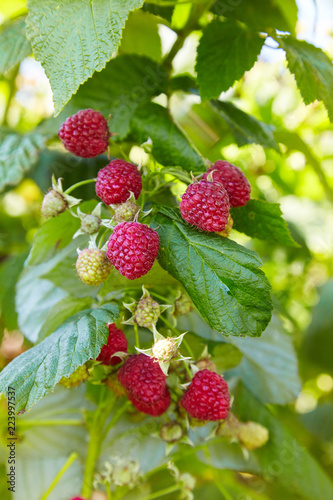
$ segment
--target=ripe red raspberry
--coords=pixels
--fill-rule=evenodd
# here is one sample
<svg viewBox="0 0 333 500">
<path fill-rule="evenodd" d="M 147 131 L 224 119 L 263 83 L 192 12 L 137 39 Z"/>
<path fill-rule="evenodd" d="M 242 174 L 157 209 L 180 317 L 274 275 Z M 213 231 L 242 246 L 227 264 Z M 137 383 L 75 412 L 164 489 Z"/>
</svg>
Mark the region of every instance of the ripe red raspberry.
<svg viewBox="0 0 333 500">
<path fill-rule="evenodd" d="M 214 232 L 223 231 L 227 223 L 229 215 L 229 201 L 227 193 L 221 184 L 204 180 L 199 182 L 189 185 L 186 191 L 183 195 L 180 205 L 180 211 L 184 220 L 204 231 Z"/>
<path fill-rule="evenodd" d="M 103 345 L 103 346 L 99 355 L 97 358 L 97 361 L 101 361 L 104 365 L 111 365 L 113 366 L 118 364 L 123 360 L 119 357 L 111 357 L 114 353 L 119 352 L 127 352 L 128 342 L 126 337 L 122 330 L 118 329 L 114 323 L 108 325 L 109 333 L 107 344 Z"/>
<path fill-rule="evenodd" d="M 60 128 L 58 135 L 66 149 L 77 156 L 88 158 L 94 157 L 105 152 L 108 147 L 110 133 L 107 122 L 100 112 L 89 109 L 85 109 L 67 118 Z"/>
<path fill-rule="evenodd" d="M 120 159 L 117 159 L 112 161 L 105 167 L 101 169 L 98 173 L 96 184 L 96 194 L 106 205 L 119 204 L 126 202 L 132 191 L 136 199 L 139 197 L 142 187 L 142 181 L 140 173 L 137 166 Z"/>
<path fill-rule="evenodd" d="M 117 225 L 108 242 L 108 247 L 107 256 L 121 274 L 127 278 L 132 280 L 144 276 L 151 268 L 158 253 L 159 245 L 159 239 L 158 235 L 154 230 L 143 224 L 136 222 L 125 222 Z"/>
<path fill-rule="evenodd" d="M 162 398 L 165 392 L 166 384 L 166 376 L 162 371 L 157 361 L 153 358 L 142 353 L 132 355 L 128 358 L 118 372 L 118 381 L 125 387 L 129 394 L 129 397 L 148 405 L 154 404 Z"/>
<path fill-rule="evenodd" d="M 222 183 L 228 194 L 231 207 L 245 206 L 250 198 L 251 188 L 247 179 L 241 170 L 236 166 L 226 161 L 216 161 L 214 165 L 208 170 L 204 176 L 205 180 L 208 177 L 209 173 L 215 170 L 212 174 L 213 181 Z"/>
<path fill-rule="evenodd" d="M 148 404 L 141 401 L 129 395 L 129 399 L 136 408 L 140 411 L 144 413 L 148 414 L 152 416 L 159 416 L 166 412 L 170 405 L 171 399 L 169 391 L 166 386 L 164 392 L 160 399 L 156 402 L 152 404 Z"/>
<path fill-rule="evenodd" d="M 214 421 L 223 419 L 227 417 L 230 407 L 230 398 L 227 384 L 221 376 L 207 369 L 205 369 L 196 373 L 187 392 L 183 396 L 181 402 L 182 405 L 191 417 L 202 420 Z"/>
</svg>

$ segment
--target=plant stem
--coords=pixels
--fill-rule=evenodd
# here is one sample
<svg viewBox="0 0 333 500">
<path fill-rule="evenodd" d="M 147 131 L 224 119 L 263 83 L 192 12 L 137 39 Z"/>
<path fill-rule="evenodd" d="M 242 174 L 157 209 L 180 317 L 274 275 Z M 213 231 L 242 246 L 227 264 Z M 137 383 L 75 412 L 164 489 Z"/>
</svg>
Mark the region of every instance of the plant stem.
<svg viewBox="0 0 333 500">
<path fill-rule="evenodd" d="M 177 484 L 175 485 L 174 485 L 159 491 L 151 494 L 145 497 L 144 500 L 152 500 L 176 491 L 182 488 L 181 487 L 181 486 Z"/>
<path fill-rule="evenodd" d="M 151 295 L 153 295 L 157 298 L 158 298 L 163 301 L 165 302 L 169 302 L 171 300 L 165 297 L 160 295 L 153 291 L 151 291 Z"/>
<path fill-rule="evenodd" d="M 72 191 L 78 187 L 91 183 L 96 182 L 96 181 L 95 177 L 94 179 L 89 179 L 82 181 L 79 182 L 75 184 L 70 187 L 65 191 L 64 190 L 64 194 L 68 194 L 72 192 Z"/>
<path fill-rule="evenodd" d="M 102 442 L 105 439 L 109 431 L 119 419 L 121 416 L 126 410 L 130 404 L 131 403 L 127 400 L 117 411 L 105 429 L 102 438 Z"/>
<path fill-rule="evenodd" d="M 111 491 L 110 484 L 108 481 L 105 485 L 107 495 L 107 499 L 110 500 L 112 500 L 112 495 Z"/>
<path fill-rule="evenodd" d="M 180 335 L 180 332 L 165 318 L 161 315 L 160 317 L 159 315 L 159 320 L 160 319 L 167 325 L 170 330 L 178 336 Z"/>
<path fill-rule="evenodd" d="M 135 338 L 135 346 L 138 348 L 140 348 L 139 335 L 138 330 L 138 326 L 135 322 L 134 324 Z"/>
<path fill-rule="evenodd" d="M 60 470 L 45 493 L 43 495 L 40 500 L 46 500 L 49 495 L 62 477 L 79 455 L 75 452 L 73 452 L 69 457 L 66 462 Z"/>
<path fill-rule="evenodd" d="M 35 419 L 37 420 L 31 420 L 21 421 L 19 424 L 20 429 L 25 429 L 36 426 L 77 426 L 84 425 L 84 424 L 83 420 L 77 419 L 52 419 L 46 420 L 48 419 L 41 420 Z"/>
<path fill-rule="evenodd" d="M 107 398 L 106 392 L 106 388 L 105 386 L 101 392 L 99 403 L 95 411 L 93 421 L 89 429 L 90 439 L 87 453 L 82 490 L 82 496 L 86 498 L 90 498 L 92 492 L 94 475 L 95 471 L 96 463 L 100 454 L 101 447 L 103 440 L 103 429 L 106 421 L 109 415 L 115 400 L 115 397 Z"/>
</svg>

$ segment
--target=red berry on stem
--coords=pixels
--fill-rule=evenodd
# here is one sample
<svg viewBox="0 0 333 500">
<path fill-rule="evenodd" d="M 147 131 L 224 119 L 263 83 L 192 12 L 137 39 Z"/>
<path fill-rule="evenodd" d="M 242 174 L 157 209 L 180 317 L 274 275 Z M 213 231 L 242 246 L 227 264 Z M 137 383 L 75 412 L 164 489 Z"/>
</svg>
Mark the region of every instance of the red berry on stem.
<svg viewBox="0 0 333 500">
<path fill-rule="evenodd" d="M 96 194 L 106 205 L 119 204 L 126 202 L 130 196 L 130 193 L 133 192 L 136 199 L 139 197 L 142 187 L 142 181 L 140 173 L 137 166 L 120 159 L 117 159 L 112 161 L 105 167 L 101 169 L 98 173 L 96 184 Z"/>
<path fill-rule="evenodd" d="M 221 184 L 215 182 L 211 182 L 207 180 L 202 180 L 199 182 L 189 185 L 186 191 L 183 195 L 180 205 L 180 211 L 184 220 L 204 231 L 215 232 L 223 231 L 228 221 L 229 213 L 229 201 L 227 193 Z"/>
<path fill-rule="evenodd" d="M 108 247 L 107 256 L 121 274 L 127 278 L 132 280 L 144 276 L 151 268 L 158 253 L 159 247 L 159 236 L 154 230 L 143 224 L 136 222 L 125 222 L 117 225 L 108 242 Z"/>
<path fill-rule="evenodd" d="M 153 358 L 142 353 L 132 355 L 127 359 L 118 372 L 118 380 L 125 388 L 128 391 L 129 397 L 144 404 L 149 405 L 153 404 L 160 400 L 165 395 L 166 381 L 166 376 L 162 371 L 157 361 Z"/>
<path fill-rule="evenodd" d="M 213 181 L 222 183 L 228 194 L 231 207 L 244 206 L 250 200 L 251 187 L 246 177 L 238 167 L 226 161 L 219 160 L 205 173 L 204 177 L 206 180 L 211 171 Z"/>
<path fill-rule="evenodd" d="M 127 352 L 128 342 L 126 337 L 122 330 L 118 329 L 114 323 L 108 325 L 109 333 L 107 344 L 103 345 L 103 346 L 99 355 L 97 358 L 97 361 L 101 361 L 104 365 L 111 365 L 113 366 L 119 364 L 122 360 L 121 358 L 116 356 L 113 357 L 111 356 L 117 352 Z"/>
<path fill-rule="evenodd" d="M 100 112 L 90 109 L 85 109 L 67 118 L 60 128 L 58 135 L 66 149 L 77 156 L 88 158 L 94 157 L 105 152 L 108 147 L 110 134 L 107 122 Z"/>
<path fill-rule="evenodd" d="M 191 417 L 203 420 L 215 421 L 223 419 L 227 417 L 230 407 L 230 399 L 228 386 L 224 379 L 218 374 L 207 369 L 205 369 L 196 373 L 187 391 L 183 396 L 181 402 L 182 405 Z"/>
<path fill-rule="evenodd" d="M 169 391 L 166 386 L 163 395 L 157 402 L 151 404 L 147 404 L 129 395 L 129 399 L 136 408 L 140 411 L 149 415 L 154 416 L 159 416 L 166 412 L 170 405 L 171 399 Z"/>
</svg>

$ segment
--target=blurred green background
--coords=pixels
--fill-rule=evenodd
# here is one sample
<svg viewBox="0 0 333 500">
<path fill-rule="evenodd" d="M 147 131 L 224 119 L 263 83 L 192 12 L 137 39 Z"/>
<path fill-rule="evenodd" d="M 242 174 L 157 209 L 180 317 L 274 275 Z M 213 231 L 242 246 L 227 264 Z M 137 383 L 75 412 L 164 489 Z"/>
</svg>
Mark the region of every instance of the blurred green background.
<svg viewBox="0 0 333 500">
<path fill-rule="evenodd" d="M 257 251 L 264 261 L 264 270 L 272 286 L 274 305 L 281 315 L 286 330 L 292 339 L 298 355 L 300 373 L 303 385 L 302 390 L 295 403 L 289 405 L 288 412 L 282 407 L 276 410 L 280 420 L 285 420 L 298 438 L 312 453 L 329 474 L 333 474 L 333 300 L 333 125 L 329 123 L 326 110 L 321 103 L 304 106 L 293 77 L 287 70 L 283 51 L 275 49 L 272 42 L 272 48 L 265 47 L 259 60 L 251 71 L 226 93 L 226 97 L 243 110 L 252 114 L 258 119 L 275 127 L 275 139 L 282 142 L 283 155 L 251 143 L 239 148 L 229 126 L 196 96 L 176 91 L 171 100 L 171 111 L 202 154 L 213 162 L 222 157 L 241 167 L 251 182 L 253 197 L 273 202 L 279 202 L 292 234 L 301 248 L 290 248 L 248 238 L 234 231 L 232 238 Z M 35 233 L 41 221 L 39 210 L 42 198 L 49 186 L 52 172 L 58 175 L 57 152 L 64 152 L 58 142 L 49 140 L 48 148 L 39 153 L 33 168 L 27 171 L 17 186 L 8 186 L 0 196 L 0 327 L 1 331 L 0 366 L 4 366 L 28 346 L 18 330 L 14 304 L 14 288 Z M 0 122 L 2 127 L 9 127 L 19 132 L 28 132 L 53 113 L 52 95 L 48 81 L 39 63 L 29 56 L 11 71 L 0 77 Z M 332 59 L 333 53 L 333 4 L 327 0 L 299 0 L 298 36 L 322 47 Z M 221 498 L 210 483 L 215 479 L 212 469 L 190 460 L 186 466 L 201 478 L 197 498 Z M 185 73 L 194 74 L 195 50 L 199 36 L 193 32 L 175 62 L 175 75 Z M 95 175 L 99 167 L 98 161 L 82 161 L 78 171 L 75 164 L 70 164 L 64 176 L 66 186 L 76 181 L 79 177 Z M 0 23 L 25 11 L 25 2 L 16 0 L 2 1 L 0 3 Z M 166 53 L 174 38 L 171 28 L 161 25 L 159 30 L 162 53 Z M 240 475 L 238 479 L 251 489 L 251 475 Z M 144 153 L 136 146 L 131 152 L 130 159 L 135 160 Z M 230 478 L 232 473 L 225 471 L 222 476 L 226 484 L 234 484 Z M 163 104 L 165 96 L 161 95 L 155 100 Z M 181 193 L 184 187 L 180 182 L 176 192 Z M 244 498 L 267 498 L 258 494 Z M 174 22 L 181 22 L 181 13 Z M 164 481 L 157 476 L 156 481 Z"/>
</svg>

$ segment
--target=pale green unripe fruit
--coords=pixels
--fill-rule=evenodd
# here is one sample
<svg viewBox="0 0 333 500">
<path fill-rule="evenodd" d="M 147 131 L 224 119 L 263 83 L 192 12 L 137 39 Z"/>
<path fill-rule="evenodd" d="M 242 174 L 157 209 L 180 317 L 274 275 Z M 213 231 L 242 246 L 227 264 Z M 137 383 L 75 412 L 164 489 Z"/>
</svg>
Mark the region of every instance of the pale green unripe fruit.
<svg viewBox="0 0 333 500">
<path fill-rule="evenodd" d="M 100 218 L 96 216 L 91 214 L 86 214 L 81 220 L 81 230 L 85 233 L 89 235 L 91 235 L 97 232 L 98 232 L 99 228 L 100 228 L 101 220 Z"/>
<path fill-rule="evenodd" d="M 84 249 L 79 255 L 76 264 L 77 273 L 80 278 L 85 284 L 97 286 L 106 280 L 111 270 L 112 265 L 104 252 L 98 249 Z"/>
<path fill-rule="evenodd" d="M 145 297 L 147 298 L 143 298 L 138 302 L 136 310 L 134 314 L 134 321 L 140 326 L 146 328 L 150 328 L 157 323 L 160 313 L 160 308 L 159 304 L 150 297 Z"/>
<path fill-rule="evenodd" d="M 56 190 L 52 189 L 45 196 L 42 203 L 41 212 L 42 216 L 47 218 L 54 217 L 60 214 L 66 210 L 68 204 L 64 197 Z"/>
</svg>

